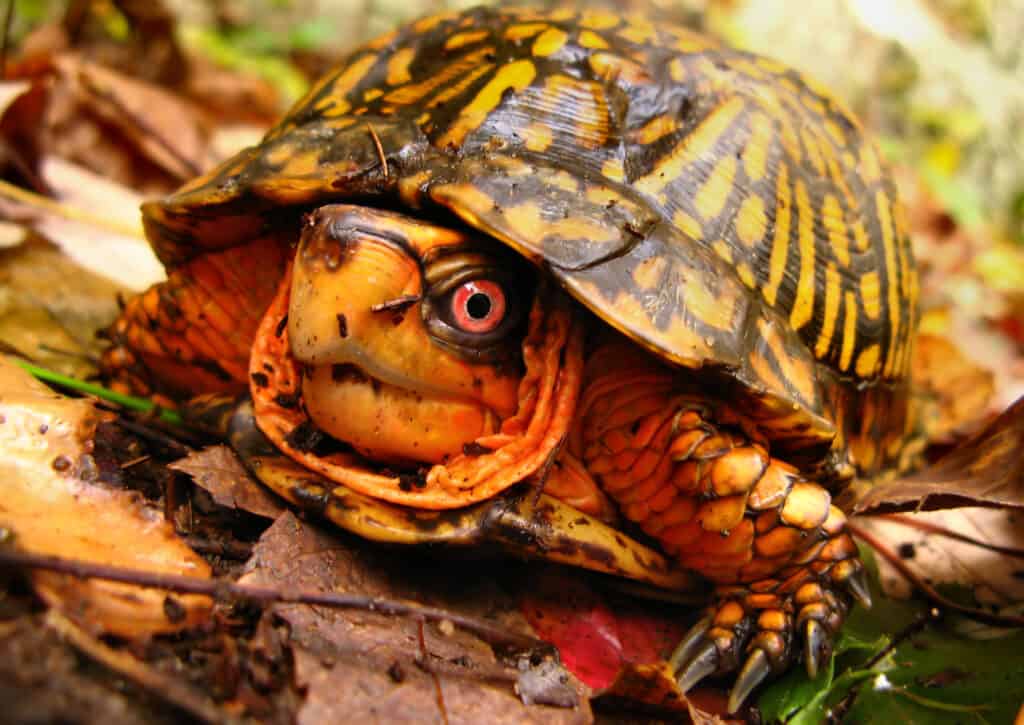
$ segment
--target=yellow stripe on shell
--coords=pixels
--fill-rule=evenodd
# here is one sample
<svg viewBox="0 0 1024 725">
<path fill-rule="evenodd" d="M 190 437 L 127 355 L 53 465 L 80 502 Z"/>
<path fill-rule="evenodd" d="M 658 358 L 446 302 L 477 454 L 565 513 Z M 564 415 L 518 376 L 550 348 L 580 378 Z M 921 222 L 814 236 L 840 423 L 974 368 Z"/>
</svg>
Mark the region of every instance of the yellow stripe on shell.
<svg viewBox="0 0 1024 725">
<path fill-rule="evenodd" d="M 410 66 L 416 55 L 416 49 L 407 47 L 396 51 L 387 62 L 386 82 L 390 85 L 395 86 L 411 81 Z"/>
<path fill-rule="evenodd" d="M 748 247 L 752 248 L 760 242 L 764 236 L 767 228 L 767 217 L 763 198 L 756 194 L 750 194 L 742 202 L 735 221 L 735 229 L 740 240 Z"/>
<path fill-rule="evenodd" d="M 699 214 L 706 220 L 713 219 L 721 213 L 733 189 L 737 163 L 735 155 L 729 154 L 717 162 L 712 171 L 694 198 L 694 205 Z"/>
<path fill-rule="evenodd" d="M 769 145 L 774 139 L 774 126 L 770 118 L 762 113 L 753 113 L 750 120 L 750 136 L 743 151 L 744 170 L 751 182 L 760 181 L 765 175 L 767 171 L 767 156 Z"/>
<path fill-rule="evenodd" d="M 839 273 L 835 265 L 831 262 L 826 266 L 825 277 L 825 289 L 824 312 L 822 326 L 815 345 L 814 352 L 816 358 L 822 359 L 826 356 L 833 338 L 841 297 L 841 282 Z"/>
<path fill-rule="evenodd" d="M 842 343 L 839 364 L 840 371 L 846 372 L 849 370 L 856 341 L 857 307 L 857 298 L 853 291 L 847 290 L 844 295 L 844 322 Z"/>
<path fill-rule="evenodd" d="M 418 83 L 398 87 L 384 97 L 387 102 L 402 105 L 412 105 L 418 103 L 429 94 L 439 87 L 446 86 L 452 81 L 466 73 L 476 69 L 484 62 L 486 57 L 494 51 L 490 48 L 481 48 L 465 55 L 443 67 L 438 73 Z"/>
<path fill-rule="evenodd" d="M 598 34 L 589 30 L 584 30 L 578 33 L 578 41 L 581 46 L 585 48 L 598 50 L 603 49 L 607 49 L 609 46 L 606 40 Z"/>
<path fill-rule="evenodd" d="M 446 133 L 438 140 L 437 145 L 443 148 L 449 145 L 460 146 L 467 135 L 477 128 L 502 101 L 507 90 L 520 91 L 532 83 L 536 75 L 536 68 L 532 62 L 524 59 L 516 61 L 500 67 L 495 73 L 493 77 L 461 111 L 458 117 Z"/>
<path fill-rule="evenodd" d="M 799 216 L 798 223 L 798 243 L 800 254 L 800 268 L 796 288 L 796 297 L 790 315 L 790 323 L 794 329 L 799 330 L 812 319 L 815 290 L 814 278 L 815 258 L 814 212 L 808 192 L 803 180 L 798 179 L 796 183 L 796 204 Z"/>
<path fill-rule="evenodd" d="M 652 144 L 678 130 L 679 126 L 678 121 L 672 116 L 665 114 L 661 114 L 654 117 L 634 133 L 635 140 L 642 144 Z"/>
<path fill-rule="evenodd" d="M 462 32 L 451 35 L 446 41 L 444 45 L 445 50 L 452 51 L 457 50 L 485 39 L 489 36 L 490 31 L 486 30 L 477 30 L 473 31 Z"/>
<path fill-rule="evenodd" d="M 862 350 L 857 358 L 856 367 L 856 372 L 859 377 L 866 378 L 874 376 L 877 371 L 880 352 L 880 348 L 879 344 L 875 343 Z"/>
<path fill-rule="evenodd" d="M 618 26 L 622 19 L 616 14 L 601 10 L 592 10 L 584 10 L 579 17 L 579 25 L 584 28 L 592 30 L 605 30 Z"/>
<path fill-rule="evenodd" d="M 517 24 L 507 27 L 504 34 L 505 38 L 512 41 L 523 40 L 535 36 L 551 26 L 545 23 L 529 23 L 527 24 Z"/>
<path fill-rule="evenodd" d="M 456 82 L 441 89 L 426 103 L 426 108 L 431 109 L 446 103 L 462 94 L 474 83 L 480 78 L 493 70 L 495 64 L 489 63 L 485 63 L 472 70 Z"/>
<path fill-rule="evenodd" d="M 568 40 L 567 34 L 560 29 L 552 27 L 546 30 L 537 37 L 532 46 L 531 51 L 534 56 L 545 57 L 552 55 L 563 48 Z"/>
<path fill-rule="evenodd" d="M 901 312 L 899 302 L 898 275 L 893 222 L 888 196 L 883 189 L 878 189 L 875 196 L 876 212 L 881 229 L 885 261 L 885 272 L 887 276 L 888 300 L 888 307 L 890 326 L 890 342 L 884 367 L 885 375 L 891 375 L 896 359 L 896 349 L 901 323 Z"/>
<path fill-rule="evenodd" d="M 877 271 L 870 271 L 860 276 L 860 295 L 865 313 L 871 320 L 877 320 L 880 313 L 880 293 L 879 276 Z"/>
<path fill-rule="evenodd" d="M 777 299 L 778 290 L 785 275 L 790 237 L 792 218 L 792 191 L 788 181 L 789 173 L 787 164 L 781 164 L 777 178 L 775 226 L 769 264 L 769 279 L 763 290 L 763 296 L 770 306 L 775 306 Z"/>
<path fill-rule="evenodd" d="M 660 159 L 648 174 L 637 179 L 634 185 L 641 193 L 658 194 L 670 183 L 681 176 L 683 171 L 697 160 L 707 158 L 714 146 L 744 109 L 746 104 L 742 98 L 734 97 L 717 107 L 703 119 L 697 128 L 680 142 L 665 156 Z M 728 156 L 735 161 L 735 156 Z"/>
<path fill-rule="evenodd" d="M 821 213 L 822 223 L 828 236 L 830 245 L 834 255 L 840 264 L 845 267 L 850 263 L 849 241 L 843 211 L 838 199 L 834 194 L 826 194 L 822 204 Z"/>
</svg>

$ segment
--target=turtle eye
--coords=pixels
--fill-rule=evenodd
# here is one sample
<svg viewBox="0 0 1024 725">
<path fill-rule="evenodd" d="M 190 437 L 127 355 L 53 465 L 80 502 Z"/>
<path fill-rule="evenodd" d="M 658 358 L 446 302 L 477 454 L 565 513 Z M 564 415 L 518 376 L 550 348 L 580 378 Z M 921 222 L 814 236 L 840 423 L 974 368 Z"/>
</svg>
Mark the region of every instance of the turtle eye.
<svg viewBox="0 0 1024 725">
<path fill-rule="evenodd" d="M 482 279 L 465 282 L 455 289 L 451 296 L 451 306 L 450 313 L 452 322 L 463 332 L 475 334 L 485 334 L 493 331 L 500 326 L 506 315 L 506 297 L 502 286 L 495 281 Z"/>
</svg>

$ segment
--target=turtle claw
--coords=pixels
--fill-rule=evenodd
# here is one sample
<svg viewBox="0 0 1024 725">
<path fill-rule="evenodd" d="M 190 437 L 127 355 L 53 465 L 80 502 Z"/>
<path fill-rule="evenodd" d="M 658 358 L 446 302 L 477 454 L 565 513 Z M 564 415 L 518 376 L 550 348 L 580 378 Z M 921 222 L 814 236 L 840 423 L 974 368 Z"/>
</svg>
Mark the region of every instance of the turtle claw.
<svg viewBox="0 0 1024 725">
<path fill-rule="evenodd" d="M 684 694 L 694 687 L 699 681 L 712 674 L 718 669 L 719 661 L 719 654 L 718 649 L 714 641 L 706 641 L 683 666 L 677 677 L 677 681 L 680 691 Z"/>
<path fill-rule="evenodd" d="M 813 679 L 817 676 L 823 656 L 828 645 L 828 633 L 823 625 L 816 620 L 811 619 L 806 622 L 804 629 L 804 651 L 806 671 L 809 678 Z"/>
<path fill-rule="evenodd" d="M 684 661 L 688 663 L 714 621 L 710 613 L 698 621 L 686 634 L 676 647 L 669 659 L 670 666 L 677 672 L 681 672 Z"/>
<path fill-rule="evenodd" d="M 866 573 L 862 566 L 851 573 L 843 582 L 847 590 L 854 598 L 859 603 L 866 608 L 871 608 L 872 601 Z"/>
<path fill-rule="evenodd" d="M 727 708 L 728 713 L 732 714 L 736 712 L 746 699 L 753 689 L 763 682 L 773 669 L 769 658 L 763 649 L 757 648 L 749 655 L 730 692 Z"/>
</svg>

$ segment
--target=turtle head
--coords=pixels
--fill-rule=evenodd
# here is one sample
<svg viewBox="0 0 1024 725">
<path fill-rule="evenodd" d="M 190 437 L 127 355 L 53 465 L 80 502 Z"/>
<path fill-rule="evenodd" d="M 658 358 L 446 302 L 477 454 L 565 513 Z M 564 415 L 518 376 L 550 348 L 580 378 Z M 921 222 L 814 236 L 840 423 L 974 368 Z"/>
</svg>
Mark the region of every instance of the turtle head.
<svg viewBox="0 0 1024 725">
<path fill-rule="evenodd" d="M 580 383 L 582 332 L 571 302 L 556 289 L 537 289 L 538 269 L 510 248 L 479 233 L 440 226 L 379 209 L 329 204 L 306 216 L 290 272 L 261 324 L 251 359 L 252 390 L 258 424 L 284 452 L 331 479 L 384 499 L 432 508 L 454 507 L 485 498 L 531 474 L 551 458 L 568 429 Z M 411 487 L 408 471 L 420 473 Z"/>
<path fill-rule="evenodd" d="M 498 432 L 501 422 L 516 413 L 522 370 L 521 347 L 532 294 L 531 268 L 511 252 L 487 240 L 378 210 L 339 205 L 320 208 L 307 218 L 294 261 L 287 323 L 292 356 L 304 369 L 303 398 L 309 417 L 321 429 L 376 460 L 439 463 L 453 457 L 476 438 Z"/>
</svg>

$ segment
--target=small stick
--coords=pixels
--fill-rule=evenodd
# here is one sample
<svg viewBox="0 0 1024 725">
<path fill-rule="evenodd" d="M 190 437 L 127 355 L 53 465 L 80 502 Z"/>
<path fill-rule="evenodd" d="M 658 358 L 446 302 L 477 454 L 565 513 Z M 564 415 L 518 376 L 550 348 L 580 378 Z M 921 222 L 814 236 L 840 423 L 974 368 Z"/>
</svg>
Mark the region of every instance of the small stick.
<svg viewBox="0 0 1024 725">
<path fill-rule="evenodd" d="M 377 133 L 371 123 L 367 121 L 366 125 L 369 132 L 374 143 L 382 164 L 384 177 L 386 180 L 389 176 L 389 167 L 387 158 L 384 152 L 382 143 Z"/>
<path fill-rule="evenodd" d="M 429 654 L 426 646 L 424 630 L 424 621 L 421 617 L 418 622 L 417 632 L 420 651 L 420 659 L 422 668 L 428 673 L 433 682 L 438 706 L 442 721 L 444 725 L 449 725 L 449 720 L 442 688 L 439 677 L 430 664 L 429 659 Z"/>
<path fill-rule="evenodd" d="M 410 602 L 337 592 L 317 592 L 252 585 L 173 574 L 163 574 L 17 550 L 8 548 L 0 548 L 0 567 L 41 569 L 70 575 L 79 578 L 95 578 L 182 593 L 205 595 L 218 600 L 235 599 L 249 600 L 263 604 L 278 603 L 293 603 L 362 610 L 396 616 L 412 616 L 435 622 L 447 620 L 491 643 L 515 649 L 551 652 L 553 648 L 550 644 L 531 636 L 514 632 L 479 619 L 440 609 Z"/>
<path fill-rule="evenodd" d="M 933 523 L 902 514 L 881 514 L 873 518 L 898 524 L 930 533 L 943 536 L 979 547 L 986 550 L 1016 558 L 1024 558 L 1024 549 L 1012 547 L 1006 547 L 985 542 Z"/>
<path fill-rule="evenodd" d="M 0 196 L 22 203 L 31 208 L 61 217 L 67 220 L 84 224 L 108 231 L 113 234 L 130 238 L 145 239 L 141 226 L 128 226 L 62 203 L 22 188 L 0 179 Z"/>
<path fill-rule="evenodd" d="M 895 568 L 913 585 L 923 592 L 927 598 L 937 606 L 962 614 L 970 619 L 997 626 L 1024 627 L 1024 616 L 995 614 L 981 609 L 962 605 L 943 596 L 917 574 L 891 549 L 878 538 L 868 533 L 855 524 L 848 522 L 846 527 L 852 535 L 861 539 L 875 550 Z"/>
</svg>

